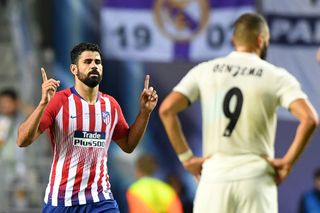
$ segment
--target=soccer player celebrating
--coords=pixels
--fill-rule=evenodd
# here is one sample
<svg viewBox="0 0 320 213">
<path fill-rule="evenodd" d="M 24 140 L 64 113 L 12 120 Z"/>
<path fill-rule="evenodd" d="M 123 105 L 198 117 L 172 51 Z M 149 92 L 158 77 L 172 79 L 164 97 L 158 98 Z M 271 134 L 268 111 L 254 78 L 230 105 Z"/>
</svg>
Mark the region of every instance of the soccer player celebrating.
<svg viewBox="0 0 320 213">
<path fill-rule="evenodd" d="M 96 45 L 91 43 L 80 43 L 72 49 L 70 70 L 74 76 L 75 82 L 74 87 L 56 92 L 60 82 L 54 79 L 48 79 L 45 71 L 42 67 L 42 95 L 39 104 L 31 114 L 19 127 L 17 143 L 19 147 L 26 147 L 36 140 L 41 133 L 48 129 L 50 133 L 51 144 L 53 149 L 53 158 L 49 181 L 45 193 L 43 212 L 119 212 L 118 206 L 111 193 L 107 165 L 108 150 L 111 140 L 115 141 L 124 152 L 131 153 L 135 148 L 143 136 L 149 120 L 150 115 L 157 103 L 158 97 L 153 87 L 149 87 L 149 75 L 146 76 L 144 88 L 140 96 L 140 111 L 134 123 L 129 127 L 123 115 L 121 108 L 115 99 L 109 95 L 99 92 L 99 84 L 102 78 L 103 70 L 100 48 Z"/>
<path fill-rule="evenodd" d="M 160 107 L 160 116 L 173 147 L 185 169 L 200 179 L 194 203 L 194 213 L 228 213 L 232 212 L 253 213 L 274 213 L 278 211 L 277 204 L 277 192 L 276 183 L 281 183 L 287 176 L 303 150 L 318 123 L 318 118 L 316 113 L 296 79 L 284 69 L 274 66 L 264 60 L 269 42 L 269 31 L 266 21 L 261 15 L 246 13 L 239 17 L 234 25 L 233 42 L 236 50 L 224 57 L 202 63 L 190 70 L 187 74 L 164 100 Z M 203 122 L 203 153 L 205 157 L 197 157 L 192 154 L 184 135 L 177 115 L 198 99 L 201 98 Z M 300 121 L 292 144 L 282 159 L 274 159 L 274 143 L 276 123 L 276 110 L 278 106 L 286 108 Z"/>
</svg>

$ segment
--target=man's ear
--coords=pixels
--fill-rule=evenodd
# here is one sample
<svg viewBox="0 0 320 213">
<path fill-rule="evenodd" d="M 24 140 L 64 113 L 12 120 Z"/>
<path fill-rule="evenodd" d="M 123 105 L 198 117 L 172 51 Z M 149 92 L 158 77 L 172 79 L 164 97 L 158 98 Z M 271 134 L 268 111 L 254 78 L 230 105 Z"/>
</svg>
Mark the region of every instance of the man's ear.
<svg viewBox="0 0 320 213">
<path fill-rule="evenodd" d="M 265 38 L 263 34 L 261 32 L 257 37 L 257 44 L 259 48 L 259 49 L 263 48 L 263 47 L 265 43 Z"/>
<path fill-rule="evenodd" d="M 70 71 L 71 71 L 73 75 L 77 75 L 78 70 L 76 65 L 75 64 L 71 64 L 70 67 Z"/>
</svg>

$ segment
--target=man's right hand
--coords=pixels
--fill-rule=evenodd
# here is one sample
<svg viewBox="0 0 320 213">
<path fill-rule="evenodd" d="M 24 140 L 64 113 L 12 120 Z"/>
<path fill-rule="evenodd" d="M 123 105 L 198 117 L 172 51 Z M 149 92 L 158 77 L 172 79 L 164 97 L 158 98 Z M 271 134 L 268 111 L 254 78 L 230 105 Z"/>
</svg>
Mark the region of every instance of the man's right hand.
<svg viewBox="0 0 320 213">
<path fill-rule="evenodd" d="M 48 81 L 48 79 L 44 68 L 41 68 L 43 84 L 42 82 L 42 92 L 41 103 L 44 104 L 48 104 L 52 98 L 54 96 L 58 86 L 60 85 L 60 81 L 50 78 Z"/>
</svg>

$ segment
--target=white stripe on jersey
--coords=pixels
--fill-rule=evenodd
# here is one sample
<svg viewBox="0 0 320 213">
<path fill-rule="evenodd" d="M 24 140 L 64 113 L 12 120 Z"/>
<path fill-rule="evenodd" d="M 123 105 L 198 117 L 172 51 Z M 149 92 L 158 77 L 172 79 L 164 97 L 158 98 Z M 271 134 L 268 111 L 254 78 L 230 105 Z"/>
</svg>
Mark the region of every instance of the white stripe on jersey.
<svg viewBox="0 0 320 213">
<path fill-rule="evenodd" d="M 73 187 L 75 180 L 75 176 L 77 169 L 77 167 L 73 166 L 75 167 L 69 167 L 68 170 L 68 180 L 66 185 L 65 198 L 65 206 L 70 206 L 72 205 L 72 201 L 71 199 L 72 197 Z M 72 94 L 69 98 L 69 112 L 76 112 L 76 107 L 74 99 L 74 94 Z M 71 114 L 69 114 L 69 132 L 70 132 L 77 128 L 76 127 L 77 124 L 76 119 L 71 119 Z M 80 155 L 73 149 L 70 165 L 71 165 L 72 162 L 78 162 L 79 158 Z M 68 140 L 72 140 L 72 136 L 69 137 Z"/>
<path fill-rule="evenodd" d="M 100 171 L 101 161 L 102 158 L 104 153 L 100 152 L 102 153 L 99 152 L 98 156 L 96 156 L 97 159 L 96 164 L 95 175 L 94 180 L 91 187 L 91 194 L 94 202 L 96 202 L 100 201 L 99 197 L 98 196 L 98 187 L 97 183 L 99 179 L 100 175 Z M 100 117 L 96 117 L 95 127 L 95 131 L 101 131 L 102 127 L 102 116 L 98 116 Z M 95 105 L 95 111 L 97 114 L 101 114 L 101 104 L 99 100 L 99 103 Z M 110 111 L 110 108 L 106 106 L 106 111 Z M 105 142 L 108 143 L 108 141 Z M 107 130 L 106 132 L 108 132 Z M 109 104 L 108 105 L 109 107 Z"/>
<path fill-rule="evenodd" d="M 101 125 L 103 121 L 102 120 L 102 116 L 96 116 L 95 119 L 95 127 L 94 131 L 96 131 L 100 132 L 102 129 L 102 125 Z M 98 101 L 96 105 L 95 103 L 95 113 L 97 114 L 101 114 L 101 105 L 100 100 L 99 103 Z M 109 108 L 108 110 L 110 110 Z"/>
<path fill-rule="evenodd" d="M 80 205 L 85 204 L 86 204 L 85 188 L 87 188 L 87 185 L 90 173 L 91 159 L 90 157 L 85 157 L 84 160 L 84 165 L 83 169 L 82 178 L 81 182 L 78 196 Z M 82 116 L 83 126 L 82 131 L 89 131 L 90 121 L 90 119 L 86 119 L 86 117 L 97 116 L 93 115 L 90 115 L 89 106 L 82 98 L 81 101 L 83 113 L 83 118 Z M 84 149 L 86 148 L 82 148 L 80 149 Z"/>
<path fill-rule="evenodd" d="M 58 204 L 58 198 L 59 188 L 62 176 L 62 173 L 64 161 L 66 154 L 67 148 L 66 150 L 65 144 L 61 144 L 60 142 L 63 136 L 60 133 L 58 136 L 58 133 L 62 131 L 56 129 L 55 127 L 55 132 L 57 137 L 55 141 L 58 144 L 55 144 L 55 153 L 59 155 L 59 158 L 56 167 L 55 172 L 56 170 L 55 176 L 52 194 L 52 204 L 53 206 L 57 206 Z M 56 117 L 56 125 L 63 126 L 62 123 L 63 121 L 62 116 L 63 118 L 63 107 L 62 107 Z M 59 152 L 56 150 L 60 150 L 60 152 Z"/>
</svg>

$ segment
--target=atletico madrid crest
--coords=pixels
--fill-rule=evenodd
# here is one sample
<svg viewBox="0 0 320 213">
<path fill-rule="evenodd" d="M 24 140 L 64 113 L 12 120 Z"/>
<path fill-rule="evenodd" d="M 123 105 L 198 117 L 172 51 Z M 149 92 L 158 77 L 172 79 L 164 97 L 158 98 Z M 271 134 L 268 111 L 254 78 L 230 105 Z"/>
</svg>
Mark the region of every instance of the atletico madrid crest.
<svg viewBox="0 0 320 213">
<path fill-rule="evenodd" d="M 104 122 L 107 126 L 109 124 L 111 120 L 110 115 L 110 113 L 106 111 L 104 112 L 102 112 L 103 123 Z"/>
</svg>

